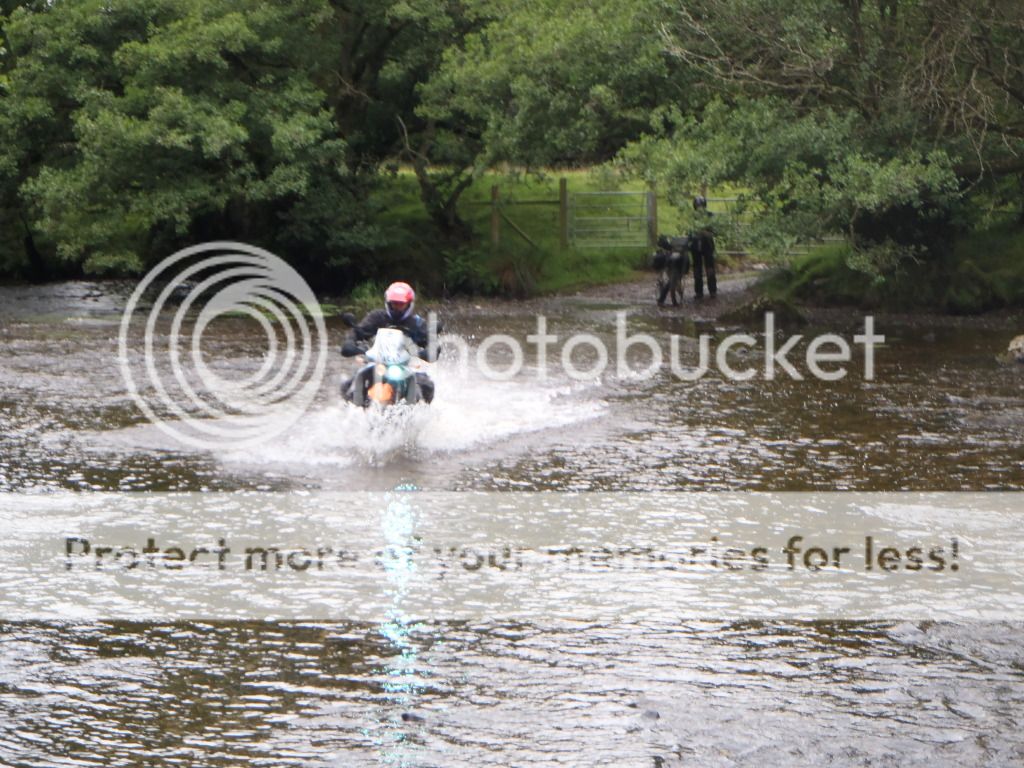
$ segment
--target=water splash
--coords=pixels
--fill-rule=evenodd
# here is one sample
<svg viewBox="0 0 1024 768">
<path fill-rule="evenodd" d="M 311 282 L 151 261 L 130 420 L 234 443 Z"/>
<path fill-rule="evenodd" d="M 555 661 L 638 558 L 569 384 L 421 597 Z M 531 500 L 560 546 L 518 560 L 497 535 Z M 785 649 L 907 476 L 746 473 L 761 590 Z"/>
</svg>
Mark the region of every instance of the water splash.
<svg viewBox="0 0 1024 768">
<path fill-rule="evenodd" d="M 382 410 L 358 408 L 343 402 L 314 408 L 276 441 L 220 455 L 226 463 L 319 466 L 383 465 L 398 459 L 427 459 L 434 454 L 458 452 L 493 446 L 514 436 L 557 428 L 591 419 L 604 411 L 605 402 L 594 397 L 589 387 L 558 382 L 540 383 L 533 381 L 492 382 L 474 374 L 463 375 L 451 367 L 437 365 L 431 371 L 438 393 L 432 405 L 401 406 Z"/>
</svg>

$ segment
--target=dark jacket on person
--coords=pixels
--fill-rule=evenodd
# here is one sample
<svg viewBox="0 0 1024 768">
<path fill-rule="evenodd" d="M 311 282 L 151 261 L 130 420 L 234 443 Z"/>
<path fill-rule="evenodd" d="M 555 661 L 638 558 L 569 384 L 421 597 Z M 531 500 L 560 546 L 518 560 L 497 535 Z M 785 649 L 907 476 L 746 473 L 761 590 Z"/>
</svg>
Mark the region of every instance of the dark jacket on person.
<svg viewBox="0 0 1024 768">
<path fill-rule="evenodd" d="M 715 263 L 716 247 L 714 237 L 715 233 L 712 221 L 713 214 L 704 208 L 698 208 L 697 230 L 690 233 L 690 251 L 693 258 L 695 296 L 703 296 L 704 282 L 704 277 L 706 273 L 709 293 L 713 297 L 717 295 L 717 285 Z"/>
<path fill-rule="evenodd" d="M 395 320 L 386 309 L 377 309 L 369 312 L 352 330 L 355 341 L 360 342 L 372 340 L 381 328 L 397 328 L 402 330 L 420 350 L 420 357 L 431 362 L 429 343 L 430 342 L 428 324 L 423 318 L 410 312 L 406 317 Z M 417 371 L 415 376 L 423 398 L 428 404 L 434 399 L 434 383 L 425 372 Z M 343 395 L 348 401 L 353 399 L 353 386 L 355 376 L 343 382 L 341 389 Z M 439 333 L 442 325 L 438 320 L 436 329 Z"/>
<path fill-rule="evenodd" d="M 410 313 L 407 317 L 399 320 L 393 319 L 386 309 L 377 309 L 369 312 L 352 330 L 356 341 L 366 341 L 372 339 L 381 328 L 398 328 L 411 338 L 416 346 L 422 348 L 427 347 L 429 339 L 427 322 L 418 315 Z"/>
</svg>

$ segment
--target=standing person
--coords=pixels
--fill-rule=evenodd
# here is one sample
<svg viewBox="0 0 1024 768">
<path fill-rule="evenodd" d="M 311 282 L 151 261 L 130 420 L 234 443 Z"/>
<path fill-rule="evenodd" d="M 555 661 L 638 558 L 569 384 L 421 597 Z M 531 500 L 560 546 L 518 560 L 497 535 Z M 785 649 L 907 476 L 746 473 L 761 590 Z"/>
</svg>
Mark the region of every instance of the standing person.
<svg viewBox="0 0 1024 768">
<path fill-rule="evenodd" d="M 381 328 L 396 328 L 403 331 L 419 349 L 419 357 L 433 363 L 429 356 L 429 339 L 427 323 L 422 317 L 414 313 L 415 292 L 409 284 L 404 282 L 394 282 L 385 291 L 385 308 L 370 311 L 361 321 L 352 328 L 353 339 L 357 342 L 370 342 Z M 425 372 L 415 372 L 416 380 L 425 402 L 430 403 L 434 395 L 434 383 Z M 342 386 L 342 391 L 346 399 L 351 399 L 354 379 L 348 379 Z"/>
<path fill-rule="evenodd" d="M 706 272 L 709 297 L 714 298 L 717 292 L 717 285 L 715 269 L 715 247 L 714 236 L 711 220 L 712 215 L 707 209 L 707 199 L 702 195 L 697 195 L 693 201 L 693 206 L 697 216 L 697 229 L 691 234 L 690 243 L 690 249 L 693 256 L 695 296 L 699 299 L 703 297 L 704 279 Z"/>
</svg>

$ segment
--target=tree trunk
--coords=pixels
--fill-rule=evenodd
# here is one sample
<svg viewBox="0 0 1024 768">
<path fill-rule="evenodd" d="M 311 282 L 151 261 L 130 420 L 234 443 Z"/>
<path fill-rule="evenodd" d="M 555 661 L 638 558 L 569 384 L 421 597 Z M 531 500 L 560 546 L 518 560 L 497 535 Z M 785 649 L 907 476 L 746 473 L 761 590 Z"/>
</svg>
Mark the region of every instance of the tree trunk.
<svg viewBox="0 0 1024 768">
<path fill-rule="evenodd" d="M 436 133 L 436 123 L 429 119 L 422 133 L 420 149 L 413 149 L 405 123 L 398 117 L 404 139 L 404 155 L 410 159 L 419 185 L 421 200 L 428 215 L 443 235 L 450 239 L 464 242 L 473 238 L 472 230 L 459 216 L 457 206 L 459 198 L 472 182 L 474 177 L 473 168 L 463 168 L 436 174 L 430 172 L 429 157 Z"/>
<path fill-rule="evenodd" d="M 44 282 L 51 277 L 51 271 L 35 243 L 28 220 L 23 212 L 18 211 L 25 231 L 23 245 L 27 263 L 26 278 L 31 282 L 35 283 Z"/>
<path fill-rule="evenodd" d="M 458 181 L 453 190 L 446 195 L 432 177 L 423 164 L 416 163 L 415 170 L 420 188 L 421 199 L 429 216 L 444 236 L 452 240 L 465 241 L 472 238 L 472 228 L 459 216 L 457 205 L 459 198 L 472 179 L 469 175 Z"/>
</svg>

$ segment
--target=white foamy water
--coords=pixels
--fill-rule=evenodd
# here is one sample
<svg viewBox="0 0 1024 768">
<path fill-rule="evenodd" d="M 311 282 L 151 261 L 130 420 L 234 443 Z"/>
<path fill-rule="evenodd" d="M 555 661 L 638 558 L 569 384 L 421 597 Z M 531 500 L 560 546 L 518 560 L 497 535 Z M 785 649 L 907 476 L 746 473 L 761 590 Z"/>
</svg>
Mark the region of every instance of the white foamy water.
<svg viewBox="0 0 1024 768">
<path fill-rule="evenodd" d="M 592 419 L 607 407 L 588 387 L 560 382 L 541 383 L 526 376 L 510 381 L 489 381 L 477 372 L 463 373 L 439 363 L 430 370 L 437 389 L 433 404 L 388 409 L 384 411 L 366 410 L 342 402 L 314 407 L 277 440 L 218 457 L 227 463 L 349 466 L 356 463 L 383 464 L 393 458 L 426 458 L 435 453 L 453 453 L 481 447 L 491 447 L 515 436 L 563 427 Z"/>
<path fill-rule="evenodd" d="M 491 381 L 473 369 L 463 372 L 456 365 L 442 362 L 430 367 L 437 390 L 433 404 L 383 410 L 363 409 L 341 401 L 337 394 L 337 380 L 329 380 L 324 389 L 329 393 L 278 437 L 265 443 L 214 454 L 224 465 L 261 467 L 317 474 L 319 470 L 364 465 L 382 466 L 397 460 L 429 460 L 431 456 L 498 446 L 515 436 L 557 429 L 591 420 L 606 410 L 606 403 L 597 396 L 596 386 L 556 380 L 541 382 L 527 373 L 511 381 Z M 124 450 L 192 452 L 148 423 L 118 430 L 90 433 L 88 443 L 101 446 L 113 443 Z M 225 425 L 233 419 L 221 419 Z"/>
</svg>

